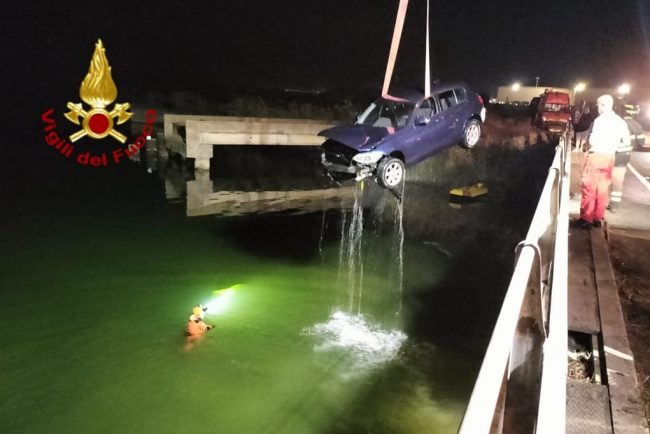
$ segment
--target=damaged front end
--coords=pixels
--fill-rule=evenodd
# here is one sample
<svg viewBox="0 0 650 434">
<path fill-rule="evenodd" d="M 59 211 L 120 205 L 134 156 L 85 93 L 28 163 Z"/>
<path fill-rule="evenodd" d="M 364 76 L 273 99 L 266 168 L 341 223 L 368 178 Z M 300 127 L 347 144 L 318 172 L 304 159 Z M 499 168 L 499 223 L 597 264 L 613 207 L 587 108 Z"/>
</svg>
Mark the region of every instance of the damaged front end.
<svg viewBox="0 0 650 434">
<path fill-rule="evenodd" d="M 321 161 L 327 172 L 339 178 L 353 178 L 359 181 L 375 174 L 380 160 L 386 155 L 382 152 L 373 150 L 386 136 L 392 134 L 390 128 L 368 126 L 364 125 L 354 125 L 352 126 L 337 126 L 324 131 L 318 134 L 328 139 L 322 144 Z"/>
<path fill-rule="evenodd" d="M 321 162 L 325 169 L 337 180 L 349 179 L 353 178 L 358 181 L 374 175 L 378 167 L 378 163 L 385 155 L 379 151 L 360 152 L 329 138 L 322 146 Z"/>
</svg>

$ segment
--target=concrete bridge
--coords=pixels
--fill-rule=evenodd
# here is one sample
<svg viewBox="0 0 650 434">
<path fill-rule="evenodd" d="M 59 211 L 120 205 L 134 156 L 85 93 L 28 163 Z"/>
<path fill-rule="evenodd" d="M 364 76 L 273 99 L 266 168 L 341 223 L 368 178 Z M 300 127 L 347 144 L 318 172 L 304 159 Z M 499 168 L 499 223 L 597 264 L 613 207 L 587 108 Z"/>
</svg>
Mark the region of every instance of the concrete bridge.
<svg viewBox="0 0 650 434">
<path fill-rule="evenodd" d="M 316 134 L 334 124 L 320 120 L 241 117 L 209 116 L 174 114 L 164 114 L 164 135 L 165 147 L 173 154 L 179 154 L 185 158 L 194 159 L 194 168 L 198 170 L 209 170 L 214 145 L 279 145 L 302 146 L 318 146 L 325 140 Z"/>
</svg>

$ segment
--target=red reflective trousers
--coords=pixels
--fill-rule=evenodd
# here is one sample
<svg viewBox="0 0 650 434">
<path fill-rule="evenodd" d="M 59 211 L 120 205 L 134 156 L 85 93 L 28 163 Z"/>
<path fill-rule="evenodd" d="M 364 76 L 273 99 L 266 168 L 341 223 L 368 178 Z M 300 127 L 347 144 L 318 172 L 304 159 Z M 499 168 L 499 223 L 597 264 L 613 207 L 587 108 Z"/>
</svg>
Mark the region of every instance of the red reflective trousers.
<svg viewBox="0 0 650 434">
<path fill-rule="evenodd" d="M 590 222 L 604 219 L 606 209 L 609 199 L 609 189 L 612 177 L 612 170 L 614 163 L 614 155 L 594 153 L 592 154 L 586 154 L 581 177 L 581 192 L 582 194 L 580 212 L 580 218 L 585 221 Z"/>
</svg>

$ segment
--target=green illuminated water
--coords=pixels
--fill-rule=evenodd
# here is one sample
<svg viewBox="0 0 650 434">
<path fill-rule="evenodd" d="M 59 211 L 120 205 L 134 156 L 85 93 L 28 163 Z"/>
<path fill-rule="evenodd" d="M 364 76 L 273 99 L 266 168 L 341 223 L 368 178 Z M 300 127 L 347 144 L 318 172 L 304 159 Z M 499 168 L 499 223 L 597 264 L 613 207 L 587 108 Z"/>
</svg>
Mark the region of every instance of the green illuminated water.
<svg viewBox="0 0 650 434">
<path fill-rule="evenodd" d="M 455 209 L 434 210 L 431 190 L 406 189 L 404 264 L 395 263 L 394 201 L 391 196 L 365 218 L 361 258 L 363 273 L 361 286 L 348 287 L 339 263 L 343 209 L 301 214 L 258 214 L 223 218 L 212 216 L 186 218 L 184 202 L 168 204 L 163 197 L 164 182 L 135 168 L 120 172 L 83 174 L 54 182 L 26 181 L 17 184 L 3 215 L 0 311 L 3 326 L 0 330 L 0 427 L 12 433 L 454 433 L 460 423 L 503 292 L 511 245 L 491 238 L 500 225 L 488 229 L 448 223 L 426 227 Z M 216 327 L 190 349 L 182 332 L 193 304 L 210 302 L 216 290 L 240 283 L 220 313 L 206 316 Z M 449 222 L 474 221 L 487 212 L 485 208 L 452 215 Z M 409 215 L 409 199 L 419 207 Z M 403 264 L 403 285 L 398 273 Z"/>
</svg>

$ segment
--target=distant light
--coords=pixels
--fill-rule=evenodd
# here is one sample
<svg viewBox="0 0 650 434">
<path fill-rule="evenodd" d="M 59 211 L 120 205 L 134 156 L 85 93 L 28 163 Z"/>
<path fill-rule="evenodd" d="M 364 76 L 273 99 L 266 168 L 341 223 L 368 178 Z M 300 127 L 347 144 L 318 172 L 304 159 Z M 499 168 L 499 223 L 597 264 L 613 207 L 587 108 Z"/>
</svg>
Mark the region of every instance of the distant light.
<svg viewBox="0 0 650 434">
<path fill-rule="evenodd" d="M 581 92 L 585 90 L 586 86 L 586 84 L 582 82 L 581 82 L 577 84 L 576 85 L 574 88 L 574 92 Z"/>
<path fill-rule="evenodd" d="M 519 90 L 521 86 L 521 84 L 519 82 L 515 82 L 511 87 L 512 91 L 516 91 L 515 92 Z"/>
<path fill-rule="evenodd" d="M 631 87 L 629 84 L 625 83 L 618 87 L 618 93 L 624 95 L 629 93 L 631 89 Z"/>
</svg>

